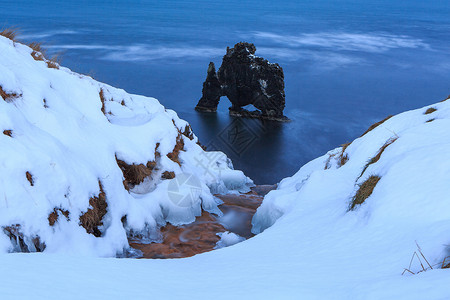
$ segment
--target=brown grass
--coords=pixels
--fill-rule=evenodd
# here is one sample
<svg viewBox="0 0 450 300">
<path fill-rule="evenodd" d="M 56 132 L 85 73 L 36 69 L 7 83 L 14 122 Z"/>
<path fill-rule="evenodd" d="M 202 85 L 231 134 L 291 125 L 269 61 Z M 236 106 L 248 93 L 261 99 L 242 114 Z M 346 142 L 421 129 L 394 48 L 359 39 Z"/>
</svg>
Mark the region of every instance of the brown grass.
<svg viewBox="0 0 450 300">
<path fill-rule="evenodd" d="M 168 153 L 167 156 L 167 157 L 181 166 L 181 162 L 179 160 L 179 155 L 180 151 L 184 150 L 184 141 L 182 136 L 183 135 L 179 133 L 176 139 L 176 144 L 172 152 Z"/>
<path fill-rule="evenodd" d="M 0 96 L 7 102 L 11 102 L 16 98 L 20 97 L 21 95 L 18 94 L 13 92 L 14 93 L 9 93 L 5 92 L 1 86 L 0 87 Z"/>
<path fill-rule="evenodd" d="M 434 118 L 427 120 L 426 123 L 429 123 L 434 121 L 436 119 Z"/>
<path fill-rule="evenodd" d="M 207 148 L 204 144 L 203 146 L 199 140 L 195 143 L 198 145 L 205 151 L 207 150 Z"/>
<path fill-rule="evenodd" d="M 11 137 L 12 137 L 12 130 L 5 130 L 4 129 L 3 134 L 8 136 Z"/>
<path fill-rule="evenodd" d="M 450 267 L 450 259 L 449 259 L 450 257 L 446 257 L 446 259 L 445 257 L 441 265 L 442 270 L 443 269 L 449 269 Z"/>
<path fill-rule="evenodd" d="M 37 61 L 44 61 L 45 57 L 45 51 L 42 47 L 42 44 L 37 42 L 33 42 L 28 45 L 33 51 L 32 50 L 31 56 Z"/>
<path fill-rule="evenodd" d="M 46 99 L 43 99 L 44 108 L 49 108 L 49 107 L 47 103 Z"/>
<path fill-rule="evenodd" d="M 342 151 L 339 157 L 338 163 L 339 167 L 343 166 L 349 159 L 348 155 L 345 152 L 348 147 L 351 143 L 347 143 L 340 146 L 342 146 Z"/>
<path fill-rule="evenodd" d="M 181 133 L 185 136 L 191 140 L 195 139 L 194 138 L 194 137 L 191 126 L 190 125 L 186 125 L 184 131 Z"/>
<path fill-rule="evenodd" d="M 397 137 L 389 139 L 383 146 L 382 146 L 374 157 L 369 160 L 363 169 L 360 175 L 360 177 L 363 175 L 366 170 L 370 165 L 375 163 L 378 162 L 381 157 L 381 156 L 388 146 L 389 146 L 395 142 L 398 138 L 399 137 Z"/>
<path fill-rule="evenodd" d="M 55 54 L 52 58 L 48 59 L 45 58 L 46 54 L 44 49 L 43 48 L 41 43 L 37 42 L 33 42 L 27 45 L 32 49 L 31 56 L 37 61 L 45 61 L 45 64 L 46 62 L 48 68 L 57 69 L 59 69 L 61 60 L 61 58 L 60 54 Z M 0 35 L 1 35 L 13 41 L 13 42 L 17 42 L 17 29 L 13 28 L 8 28 L 1 31 L 0 30 Z"/>
<path fill-rule="evenodd" d="M 128 191 L 137 185 L 143 182 L 145 178 L 151 176 L 154 169 L 156 169 L 156 161 L 149 161 L 146 165 L 142 164 L 137 164 L 139 165 L 134 164 L 130 165 L 116 157 L 117 164 L 122 171 L 124 178 L 123 182 L 124 186 Z"/>
<path fill-rule="evenodd" d="M 450 99 L 450 95 L 449 95 L 444 99 L 439 102 L 444 102 Z"/>
<path fill-rule="evenodd" d="M 46 60 L 47 67 L 53 69 L 59 69 L 60 64 L 61 62 L 61 58 L 59 54 L 55 54 L 52 58 Z"/>
<path fill-rule="evenodd" d="M 376 175 L 371 175 L 367 180 L 360 185 L 358 190 L 354 197 L 352 199 L 351 204 L 349 210 L 354 210 L 357 205 L 360 205 L 365 202 L 365 201 L 372 193 L 374 189 L 381 177 L 380 177 Z"/>
<path fill-rule="evenodd" d="M 105 108 L 105 104 L 106 98 L 105 100 L 104 92 L 103 88 L 101 88 L 99 94 L 100 99 L 102 103 L 102 105 L 101 110 L 104 115 L 106 115 Z"/>
<path fill-rule="evenodd" d="M 16 42 L 17 34 L 17 29 L 13 28 L 7 28 L 0 31 L 0 35 L 5 37 L 13 41 L 14 42 Z"/>
<path fill-rule="evenodd" d="M 163 171 L 161 178 L 164 179 L 171 179 L 175 178 L 175 173 L 171 171 L 172 172 L 166 171 L 164 173 Z"/>
<path fill-rule="evenodd" d="M 371 125 L 361 136 L 361 137 L 363 136 L 374 129 L 379 126 L 392 117 L 393 117 L 393 115 L 389 115 L 389 116 L 382 120 Z"/>
<path fill-rule="evenodd" d="M 21 231 L 21 227 L 19 224 L 18 224 L 7 226 L 2 227 L 4 232 L 14 244 L 16 242 L 19 247 L 21 252 L 30 252 L 30 250 L 26 244 L 24 240 L 24 236 L 22 232 Z M 41 252 L 45 250 L 46 246 L 45 243 L 41 242 L 39 236 L 34 236 L 31 240 L 37 252 Z"/>
<path fill-rule="evenodd" d="M 424 114 L 430 114 L 436 111 L 437 111 L 437 109 L 432 107 L 431 107 L 427 109 Z"/>
<path fill-rule="evenodd" d="M 26 177 L 29 182 L 31 186 L 34 186 L 34 181 L 33 177 L 31 173 L 27 171 L 26 173 Z"/>
<path fill-rule="evenodd" d="M 70 220 L 69 215 L 70 213 L 68 212 L 70 211 L 64 210 L 61 208 L 54 208 L 52 213 L 49 214 L 48 218 L 49 224 L 50 226 L 54 226 L 54 225 L 57 221 L 60 213 L 64 216 L 65 216 L 67 220 Z"/>
<path fill-rule="evenodd" d="M 107 208 L 106 195 L 103 189 L 100 179 L 98 183 L 100 191 L 98 196 L 91 197 L 89 201 L 90 207 L 87 212 L 80 216 L 79 221 L 80 219 L 80 225 L 85 229 L 87 233 L 92 234 L 97 237 L 101 237 L 102 233 L 99 228 L 99 227 L 103 225 L 102 219 L 107 212 Z"/>
</svg>

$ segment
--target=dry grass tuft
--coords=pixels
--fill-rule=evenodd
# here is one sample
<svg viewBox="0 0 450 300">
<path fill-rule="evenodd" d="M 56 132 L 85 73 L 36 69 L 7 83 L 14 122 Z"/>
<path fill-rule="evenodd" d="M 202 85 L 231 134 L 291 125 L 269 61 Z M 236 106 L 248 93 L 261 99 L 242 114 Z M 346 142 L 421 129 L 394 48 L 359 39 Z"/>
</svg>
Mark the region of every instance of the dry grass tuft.
<svg viewBox="0 0 450 300">
<path fill-rule="evenodd" d="M 442 269 L 450 269 L 450 257 L 446 257 L 446 259 L 445 257 L 442 263 L 441 266 Z"/>
<path fill-rule="evenodd" d="M 17 29 L 13 28 L 7 28 L 0 31 L 0 35 L 5 37 L 13 41 L 14 42 L 16 42 L 17 34 Z"/>
<path fill-rule="evenodd" d="M 26 173 L 26 177 L 29 182 L 31 186 L 34 186 L 34 181 L 33 177 L 31 173 L 27 171 Z"/>
<path fill-rule="evenodd" d="M 53 69 L 59 69 L 60 64 L 61 60 L 60 56 L 58 53 L 51 58 L 46 60 L 47 67 Z"/>
<path fill-rule="evenodd" d="M 175 178 L 175 173 L 171 171 L 172 172 L 166 171 L 164 173 L 163 171 L 161 178 L 164 179 L 171 179 Z"/>
<path fill-rule="evenodd" d="M 44 108 L 49 108 L 48 103 L 47 105 L 47 100 L 45 99 L 43 99 Z"/>
<path fill-rule="evenodd" d="M 42 49 L 42 44 L 37 42 L 33 42 L 28 45 L 28 46 L 33 50 L 31 54 L 32 57 L 37 61 L 44 61 L 45 57 L 45 52 L 43 48 Z"/>
<path fill-rule="evenodd" d="M 434 121 L 436 119 L 434 118 L 427 120 L 426 123 L 429 123 Z"/>
<path fill-rule="evenodd" d="M 5 130 L 4 129 L 3 134 L 8 136 L 11 137 L 12 137 L 12 130 Z"/>
<path fill-rule="evenodd" d="M 118 165 L 122 171 L 124 178 L 123 182 L 124 186 L 128 191 L 138 184 L 143 183 L 144 179 L 152 175 L 153 170 L 155 170 L 157 165 L 156 161 L 149 161 L 146 165 L 142 164 L 137 165 L 135 164 L 130 165 L 116 157 L 116 160 Z"/>
<path fill-rule="evenodd" d="M 99 94 L 100 99 L 102 103 L 102 105 L 101 110 L 104 115 L 106 115 L 105 108 L 105 104 L 106 98 L 105 100 L 104 92 L 103 88 L 101 88 Z"/>
<path fill-rule="evenodd" d="M 176 139 L 176 144 L 172 152 L 168 153 L 167 156 L 167 157 L 181 166 L 181 162 L 179 160 L 179 155 L 180 151 L 184 150 L 184 141 L 181 133 L 179 133 Z"/>
<path fill-rule="evenodd" d="M 100 191 L 98 196 L 96 198 L 95 196 L 90 198 L 89 203 L 91 208 L 88 209 L 87 212 L 80 216 L 79 221 L 80 219 L 80 225 L 85 229 L 87 233 L 92 234 L 97 237 L 100 237 L 102 234 L 99 227 L 103 225 L 102 219 L 107 212 L 107 208 L 106 195 L 103 189 L 100 179 L 98 183 Z"/>
<path fill-rule="evenodd" d="M 444 102 L 450 99 L 450 95 L 449 95 L 444 99 L 439 102 Z"/>
<path fill-rule="evenodd" d="M 448 263 L 450 258 L 450 257 L 445 257 L 442 262 L 441 262 L 431 265 L 426 257 L 423 252 L 416 240 L 417 251 L 414 252 L 411 258 L 410 263 L 408 268 L 405 268 L 402 274 L 403 275 L 407 272 L 413 275 L 416 275 L 422 272 L 425 272 L 429 270 L 433 270 L 434 268 L 432 267 L 440 267 L 441 269 L 445 269 L 450 268 L 450 263 Z M 411 271 L 411 267 L 414 260 L 418 261 L 421 267 L 421 269 L 416 272 Z"/>
<path fill-rule="evenodd" d="M 361 137 L 363 136 L 374 129 L 379 126 L 392 117 L 393 117 L 393 115 L 389 115 L 389 116 L 382 120 L 371 125 L 361 136 Z"/>
<path fill-rule="evenodd" d="M 190 125 L 186 125 L 184 131 L 181 133 L 185 136 L 191 140 L 195 139 L 194 138 L 193 132 L 191 127 Z"/>
<path fill-rule="evenodd" d="M 65 216 L 67 220 L 70 220 L 69 215 L 70 214 L 69 211 L 65 210 L 64 210 L 61 208 L 54 208 L 52 213 L 49 214 L 48 218 L 49 224 L 50 226 L 54 226 L 54 225 L 57 221 L 60 213 L 64 216 Z"/>
<path fill-rule="evenodd" d="M 16 244 L 20 251 L 21 252 L 25 252 L 27 253 L 35 249 L 29 249 L 26 243 L 25 242 L 23 233 L 21 231 L 21 227 L 18 223 L 14 225 L 6 226 L 2 227 L 4 232 L 9 238 L 13 244 Z M 34 236 L 31 240 L 36 251 L 36 252 L 40 252 L 44 251 L 46 247 L 45 243 L 41 242 L 39 236 Z"/>
<path fill-rule="evenodd" d="M 430 114 L 436 111 L 437 111 L 437 109 L 432 107 L 431 107 L 427 109 L 424 114 Z"/>
<path fill-rule="evenodd" d="M 5 92 L 1 86 L 0 87 L 0 95 L 4 100 L 5 101 L 9 103 L 13 101 L 16 98 L 20 97 L 21 95 L 18 94 L 13 92 L 14 93 L 9 93 Z"/>
<path fill-rule="evenodd" d="M 357 205 L 361 205 L 372 193 L 374 189 L 381 177 L 380 177 L 376 175 L 371 175 L 367 180 L 360 185 L 358 190 L 354 197 L 353 196 L 352 201 L 349 210 L 354 210 Z"/>
<path fill-rule="evenodd" d="M 199 140 L 195 143 L 198 145 L 205 151 L 207 150 L 207 148 L 204 144 L 203 146 Z"/>
<path fill-rule="evenodd" d="M 348 155 L 345 152 L 348 147 L 351 143 L 347 143 L 340 146 L 342 146 L 342 151 L 339 157 L 338 163 L 339 167 L 343 166 L 349 159 Z"/>
<path fill-rule="evenodd" d="M 399 137 L 397 137 L 389 139 L 383 146 L 382 146 L 374 157 L 369 160 L 363 169 L 360 176 L 361 177 L 369 166 L 374 163 L 378 162 L 381 157 L 382 153 L 386 150 L 386 148 L 395 142 L 398 138 Z"/>
</svg>

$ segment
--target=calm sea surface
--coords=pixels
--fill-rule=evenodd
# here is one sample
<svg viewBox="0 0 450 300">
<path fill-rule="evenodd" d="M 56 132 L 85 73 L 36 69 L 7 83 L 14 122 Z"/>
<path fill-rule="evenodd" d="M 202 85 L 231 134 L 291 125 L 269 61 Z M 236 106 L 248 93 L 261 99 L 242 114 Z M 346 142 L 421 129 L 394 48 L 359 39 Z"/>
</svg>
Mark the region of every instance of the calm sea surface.
<svg viewBox="0 0 450 300">
<path fill-rule="evenodd" d="M 166 107 L 176 110 L 180 117 L 189 121 L 202 142 L 211 149 L 220 149 L 229 155 L 237 169 L 241 169 L 258 183 L 274 183 L 285 177 L 290 176 L 308 161 L 339 145 L 357 138 L 369 125 L 389 115 L 416 108 L 439 101 L 450 93 L 450 1 L 404 1 L 396 0 L 362 1 L 338 0 L 256 1 L 130 1 L 120 0 L 98 1 L 48 1 L 0 0 L 0 27 L 19 27 L 24 41 L 42 41 L 50 52 L 63 52 L 63 64 L 75 71 L 89 74 L 101 81 L 123 88 L 129 92 L 156 97 Z M 213 60 L 218 68 L 227 46 L 231 46 L 240 41 L 254 42 L 257 48 L 257 54 L 281 65 L 285 73 L 286 97 L 286 115 L 293 121 L 289 123 L 274 123 L 243 119 L 234 119 L 228 116 L 229 101 L 223 97 L 217 114 L 199 114 L 193 109 L 200 97 L 208 63 Z"/>
</svg>

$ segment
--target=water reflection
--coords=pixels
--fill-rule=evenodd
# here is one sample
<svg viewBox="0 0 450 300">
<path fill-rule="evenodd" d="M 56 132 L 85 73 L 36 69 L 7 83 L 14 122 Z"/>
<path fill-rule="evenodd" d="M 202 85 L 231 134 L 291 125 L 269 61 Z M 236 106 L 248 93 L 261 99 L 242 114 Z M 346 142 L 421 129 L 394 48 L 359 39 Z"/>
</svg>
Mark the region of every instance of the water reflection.
<svg viewBox="0 0 450 300">
<path fill-rule="evenodd" d="M 285 123 L 264 120 L 245 118 L 232 117 L 224 113 L 197 113 L 196 120 L 200 129 L 201 142 L 206 146 L 208 150 L 216 150 L 225 152 L 233 162 L 235 168 L 243 170 L 244 172 L 258 183 L 272 183 L 273 177 L 272 170 L 276 165 L 275 160 L 279 159 L 283 154 L 283 132 Z"/>
</svg>

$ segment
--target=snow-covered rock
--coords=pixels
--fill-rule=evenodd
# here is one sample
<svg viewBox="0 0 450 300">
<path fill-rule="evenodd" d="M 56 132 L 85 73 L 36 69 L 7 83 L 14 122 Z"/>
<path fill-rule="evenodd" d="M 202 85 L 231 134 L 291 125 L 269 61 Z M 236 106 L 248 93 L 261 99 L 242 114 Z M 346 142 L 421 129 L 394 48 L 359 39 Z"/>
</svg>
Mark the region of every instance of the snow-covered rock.
<svg viewBox="0 0 450 300">
<path fill-rule="evenodd" d="M 173 224 L 190 223 L 204 210 L 217 213 L 217 203 L 211 192 L 225 192 L 230 188 L 245 191 L 252 182 L 240 171 L 233 170 L 226 156 L 219 152 L 206 152 L 197 144 L 198 140 L 186 122 L 180 119 L 174 111 L 167 110 L 154 98 L 128 94 L 124 91 L 96 81 L 90 77 L 78 74 L 47 60 L 41 55 L 29 47 L 0 36 L 0 178 L 0 244 L 1 251 L 38 251 L 82 253 L 99 256 L 114 256 L 128 249 L 127 234 L 153 234 L 159 225 L 169 222 Z M 188 178 L 191 186 L 182 188 Z"/>
</svg>

